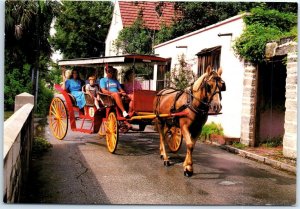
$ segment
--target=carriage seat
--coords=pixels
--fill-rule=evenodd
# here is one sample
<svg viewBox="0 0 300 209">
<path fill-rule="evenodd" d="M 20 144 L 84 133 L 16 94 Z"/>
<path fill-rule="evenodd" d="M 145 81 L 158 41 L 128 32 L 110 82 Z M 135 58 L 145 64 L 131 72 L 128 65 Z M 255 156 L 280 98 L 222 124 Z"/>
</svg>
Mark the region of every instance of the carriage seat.
<svg viewBox="0 0 300 209">
<path fill-rule="evenodd" d="M 110 107 L 115 105 L 115 101 L 112 96 L 111 96 L 107 94 L 102 93 L 100 89 L 100 93 L 98 93 L 100 97 L 100 104 L 104 107 Z"/>
<path fill-rule="evenodd" d="M 67 92 L 71 100 L 73 106 L 77 106 L 77 103 L 75 98 L 71 93 Z"/>
<path fill-rule="evenodd" d="M 110 107 L 115 105 L 115 101 L 114 100 L 110 95 L 102 93 L 101 90 L 98 84 L 94 84 L 97 85 L 99 87 L 99 91 L 101 92 L 98 93 L 100 98 L 100 106 L 106 107 Z M 94 102 L 93 98 L 91 98 L 89 94 L 86 93 L 86 86 L 85 84 L 82 88 L 82 90 L 85 94 L 86 104 L 88 106 L 94 106 Z"/>
<path fill-rule="evenodd" d="M 82 90 L 84 93 L 85 98 L 86 102 L 86 106 L 92 106 L 90 107 L 94 106 L 94 99 L 92 98 L 91 97 L 87 92 L 86 94 L 86 86 L 85 84 L 82 88 Z"/>
</svg>

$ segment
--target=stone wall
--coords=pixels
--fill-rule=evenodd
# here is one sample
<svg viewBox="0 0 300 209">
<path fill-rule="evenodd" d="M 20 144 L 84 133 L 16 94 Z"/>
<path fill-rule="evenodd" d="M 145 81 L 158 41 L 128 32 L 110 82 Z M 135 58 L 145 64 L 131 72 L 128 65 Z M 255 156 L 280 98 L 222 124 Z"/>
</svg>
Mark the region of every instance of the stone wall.
<svg viewBox="0 0 300 209">
<path fill-rule="evenodd" d="M 248 63 L 245 64 L 244 83 L 243 96 L 242 103 L 242 107 L 241 128 L 241 137 L 240 142 L 248 146 L 254 146 L 255 140 L 255 125 L 256 119 L 255 121 L 256 111 L 256 96 L 257 74 L 257 69 L 252 64 Z"/>
<path fill-rule="evenodd" d="M 292 158 L 296 158 L 297 156 L 297 53 L 295 52 L 288 52 L 287 57 L 287 67 L 286 90 L 286 100 L 285 105 L 286 109 L 285 116 L 285 122 L 284 127 L 285 131 L 283 139 L 283 152 L 284 156 Z"/>
<path fill-rule="evenodd" d="M 277 56 L 287 55 L 287 64 L 286 91 L 285 95 L 286 99 L 285 104 L 286 111 L 285 112 L 284 131 L 283 144 L 283 152 L 284 156 L 292 158 L 297 158 L 297 77 L 297 43 L 287 39 L 287 40 L 279 42 L 268 43 L 266 47 L 266 59 L 271 58 Z M 256 112 L 256 106 L 257 78 L 257 71 L 255 67 L 250 64 L 245 65 L 244 83 L 243 98 L 241 132 L 241 143 L 251 146 L 255 145 Z"/>
<path fill-rule="evenodd" d="M 4 164 L 3 169 L 4 177 L 3 198 L 3 202 L 8 203 L 17 203 L 20 199 L 20 195 L 23 188 L 26 182 L 29 169 L 29 165 L 31 158 L 31 153 L 33 138 L 33 106 L 34 97 L 26 93 L 16 96 L 17 107 L 15 113 L 8 119 L 4 123 L 4 150 L 3 154 Z M 24 103 L 21 106 L 20 103 Z"/>
</svg>

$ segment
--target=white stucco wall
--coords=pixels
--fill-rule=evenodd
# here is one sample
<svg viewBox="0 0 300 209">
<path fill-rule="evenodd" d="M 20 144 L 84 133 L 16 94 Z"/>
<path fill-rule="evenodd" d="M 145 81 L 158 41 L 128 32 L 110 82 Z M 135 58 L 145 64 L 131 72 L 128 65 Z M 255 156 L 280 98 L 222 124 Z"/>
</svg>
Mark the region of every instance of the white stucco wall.
<svg viewBox="0 0 300 209">
<path fill-rule="evenodd" d="M 197 66 L 198 66 L 196 54 L 205 48 L 209 48 L 217 46 L 221 46 L 221 52 L 220 65 L 223 69 L 222 77 L 226 84 L 226 91 L 222 93 L 222 104 L 223 108 L 220 115 L 216 116 L 209 116 L 208 123 L 212 121 L 220 123 L 224 129 L 224 133 L 226 137 L 240 138 L 241 132 L 241 120 L 242 104 L 243 86 L 244 64 L 234 53 L 232 46 L 235 39 L 241 35 L 244 25 L 243 21 L 240 15 L 238 15 L 218 23 L 182 36 L 159 45 L 155 46 L 155 54 L 162 57 L 168 58 L 172 58 L 171 69 L 178 63 L 178 56 L 183 53 L 184 53 L 189 64 L 193 64 L 192 69 L 197 75 Z M 232 36 L 218 36 L 219 33 L 223 34 L 232 33 Z M 178 48 L 178 46 L 186 46 L 186 48 Z"/>
<path fill-rule="evenodd" d="M 114 40 L 117 39 L 119 32 L 123 29 L 123 25 L 120 12 L 119 5 L 118 1 L 117 0 L 114 9 L 112 21 L 106 39 L 105 44 L 106 42 L 105 51 L 105 56 L 113 56 L 117 55 L 117 51 L 116 51 L 114 46 L 113 45 Z"/>
</svg>

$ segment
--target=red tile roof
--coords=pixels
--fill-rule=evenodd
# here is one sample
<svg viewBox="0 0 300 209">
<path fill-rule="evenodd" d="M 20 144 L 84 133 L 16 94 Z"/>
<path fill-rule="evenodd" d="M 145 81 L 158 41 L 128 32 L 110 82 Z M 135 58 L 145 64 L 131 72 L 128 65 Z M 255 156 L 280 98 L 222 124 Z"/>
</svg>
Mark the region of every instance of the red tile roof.
<svg viewBox="0 0 300 209">
<path fill-rule="evenodd" d="M 120 9 L 121 17 L 123 23 L 123 27 L 127 27 L 132 25 L 140 13 L 142 16 L 142 18 L 144 22 L 144 26 L 150 29 L 157 30 L 161 29 L 160 28 L 161 23 L 165 23 L 166 25 L 170 25 L 173 21 L 173 17 L 175 17 L 174 3 L 173 2 L 151 1 L 119 1 L 119 5 Z M 161 11 L 161 16 L 157 11 L 159 7 Z"/>
</svg>

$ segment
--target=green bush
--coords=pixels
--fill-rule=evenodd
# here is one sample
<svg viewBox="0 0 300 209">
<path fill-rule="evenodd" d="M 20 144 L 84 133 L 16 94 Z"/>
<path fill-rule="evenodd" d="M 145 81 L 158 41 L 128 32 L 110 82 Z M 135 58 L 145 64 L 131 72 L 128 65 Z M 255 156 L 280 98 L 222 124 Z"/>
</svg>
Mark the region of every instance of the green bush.
<svg viewBox="0 0 300 209">
<path fill-rule="evenodd" d="M 213 122 L 209 123 L 211 124 L 206 124 L 203 126 L 202 131 L 200 137 L 200 138 L 204 138 L 205 140 L 210 138 L 211 135 L 214 134 L 223 136 L 224 135 L 222 126 L 220 125 L 222 124 L 217 124 Z"/>
<path fill-rule="evenodd" d="M 52 146 L 52 144 L 47 141 L 47 140 L 42 137 L 34 137 L 32 148 L 33 157 L 34 156 L 38 157 L 40 156 L 45 152 L 47 152 Z"/>
<path fill-rule="evenodd" d="M 178 65 L 175 66 L 171 71 L 166 73 L 166 77 L 169 83 L 169 85 L 179 90 L 183 90 L 189 86 L 194 82 L 196 77 L 192 70 L 191 66 L 188 62 L 187 64 L 186 58 L 184 54 L 182 54 L 178 56 Z"/>
<path fill-rule="evenodd" d="M 240 55 L 244 59 L 253 63 L 262 63 L 265 59 L 265 48 L 267 43 L 273 41 L 278 41 L 282 38 L 293 36 L 297 37 L 297 15 L 293 13 L 287 12 L 280 12 L 276 10 L 271 10 L 263 7 L 259 7 L 251 10 L 250 15 L 245 15 L 244 19 L 246 27 L 243 33 L 239 38 L 235 40 L 234 47 L 235 52 Z"/>
<path fill-rule="evenodd" d="M 48 113 L 50 103 L 53 97 L 53 93 L 51 89 L 46 87 L 46 85 L 45 81 L 42 80 L 39 84 L 38 96 L 37 103 L 36 112 L 34 113 L 38 114 L 41 117 L 45 117 Z"/>
<path fill-rule="evenodd" d="M 238 149 L 245 149 L 246 147 L 247 146 L 239 142 L 233 142 L 232 146 Z"/>
</svg>

